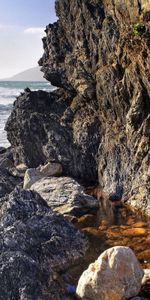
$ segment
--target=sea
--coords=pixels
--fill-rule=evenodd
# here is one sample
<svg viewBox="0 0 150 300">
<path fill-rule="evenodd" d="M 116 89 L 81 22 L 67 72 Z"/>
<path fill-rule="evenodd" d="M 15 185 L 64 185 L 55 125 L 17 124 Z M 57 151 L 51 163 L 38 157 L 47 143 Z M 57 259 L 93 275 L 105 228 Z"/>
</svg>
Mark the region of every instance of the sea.
<svg viewBox="0 0 150 300">
<path fill-rule="evenodd" d="M 24 89 L 28 87 L 33 91 L 39 90 L 50 91 L 54 90 L 54 88 L 50 83 L 45 81 L 41 82 L 33 81 L 35 82 L 27 81 L 0 81 L 0 147 L 6 147 L 6 148 L 10 146 L 9 142 L 7 139 L 7 135 L 4 129 L 5 127 L 6 122 L 11 113 L 13 106 L 13 102 L 14 102 L 16 98 Z"/>
</svg>

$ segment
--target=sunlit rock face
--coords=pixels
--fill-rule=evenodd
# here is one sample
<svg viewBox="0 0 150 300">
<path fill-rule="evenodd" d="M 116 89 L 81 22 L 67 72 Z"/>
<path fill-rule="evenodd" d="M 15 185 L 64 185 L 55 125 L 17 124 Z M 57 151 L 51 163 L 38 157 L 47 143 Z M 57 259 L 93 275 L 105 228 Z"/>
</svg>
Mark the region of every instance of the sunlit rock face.
<svg viewBox="0 0 150 300">
<path fill-rule="evenodd" d="M 149 163 L 150 109 L 150 70 L 149 66 L 150 56 L 150 25 L 149 16 L 150 8 L 149 1 L 121 1 L 77 0 L 61 0 L 56 2 L 57 22 L 46 27 L 46 36 L 43 40 L 44 53 L 39 63 L 47 79 L 59 89 L 50 95 L 37 92 L 27 92 L 16 101 L 14 109 L 6 127 L 9 139 L 14 149 L 14 156 L 17 162 L 24 162 L 30 166 L 34 167 L 48 159 L 52 159 L 63 164 L 65 175 L 71 176 L 88 184 L 98 182 L 108 196 L 122 198 L 130 201 L 131 205 L 150 214 Z"/>
</svg>

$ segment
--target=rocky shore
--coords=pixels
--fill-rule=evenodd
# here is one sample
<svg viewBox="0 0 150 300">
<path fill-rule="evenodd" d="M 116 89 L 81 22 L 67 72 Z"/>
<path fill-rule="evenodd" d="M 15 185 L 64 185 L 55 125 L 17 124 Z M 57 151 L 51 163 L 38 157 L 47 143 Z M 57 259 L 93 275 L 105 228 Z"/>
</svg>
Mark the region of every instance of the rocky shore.
<svg viewBox="0 0 150 300">
<path fill-rule="evenodd" d="M 57 22 L 46 27 L 46 35 L 43 39 L 44 54 L 39 62 L 45 77 L 58 89 L 50 93 L 42 91 L 31 91 L 28 87 L 15 101 L 13 110 L 6 124 L 7 137 L 11 145 L 9 149 L 0 148 L 0 294 L 0 300 L 71 300 L 75 299 L 90 300 L 148 300 L 150 295 L 150 238 L 150 225 L 148 216 L 150 216 L 150 176 L 149 171 L 150 135 L 150 5 L 148 0 L 133 1 L 91 0 L 56 0 Z M 127 225 L 117 220 L 123 204 L 141 212 L 147 216 L 146 222 L 128 219 Z M 106 219 L 99 220 L 100 215 L 107 216 L 109 220 L 114 218 L 114 223 L 108 224 Z M 143 249 L 139 241 L 140 237 L 145 244 L 144 255 L 140 258 Z M 117 240 L 118 226 L 122 242 Z M 133 251 L 133 247 L 137 254 L 140 264 Z"/>
</svg>

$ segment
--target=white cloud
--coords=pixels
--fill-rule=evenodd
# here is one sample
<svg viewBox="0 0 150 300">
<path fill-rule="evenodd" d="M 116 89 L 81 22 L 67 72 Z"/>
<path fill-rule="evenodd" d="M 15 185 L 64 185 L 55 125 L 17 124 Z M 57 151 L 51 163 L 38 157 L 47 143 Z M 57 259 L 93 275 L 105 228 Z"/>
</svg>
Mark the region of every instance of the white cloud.
<svg viewBox="0 0 150 300">
<path fill-rule="evenodd" d="M 24 30 L 24 33 L 27 34 L 33 34 L 44 35 L 44 32 L 45 28 L 39 27 L 30 27 L 32 28 L 28 28 Z"/>
<path fill-rule="evenodd" d="M 0 30 L 2 30 L 11 29 L 15 27 L 13 26 L 11 26 L 0 24 Z"/>
<path fill-rule="evenodd" d="M 28 34 L 23 33 L 26 28 L 14 26 L 10 26 L 9 30 L 2 24 L 0 24 L 0 78 L 10 77 L 11 76 L 22 71 L 35 66 L 43 53 L 43 47 L 41 39 L 44 35 L 44 29 L 40 28 L 41 29 L 35 32 L 38 34 L 33 34 L 29 29 L 30 35 L 27 31 Z M 38 28 L 40 27 L 36 27 L 36 29 Z"/>
</svg>

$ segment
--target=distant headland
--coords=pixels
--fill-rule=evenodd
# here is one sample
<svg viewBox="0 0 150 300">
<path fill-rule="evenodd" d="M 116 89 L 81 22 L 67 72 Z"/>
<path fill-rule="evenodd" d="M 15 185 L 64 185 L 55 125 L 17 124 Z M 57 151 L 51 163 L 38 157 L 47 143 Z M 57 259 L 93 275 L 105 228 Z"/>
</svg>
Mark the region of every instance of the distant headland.
<svg viewBox="0 0 150 300">
<path fill-rule="evenodd" d="M 2 81 L 30 81 L 46 81 L 43 77 L 43 73 L 41 72 L 39 67 L 37 67 L 39 66 L 28 69 L 13 76 L 9 78 L 2 79 Z"/>
</svg>

